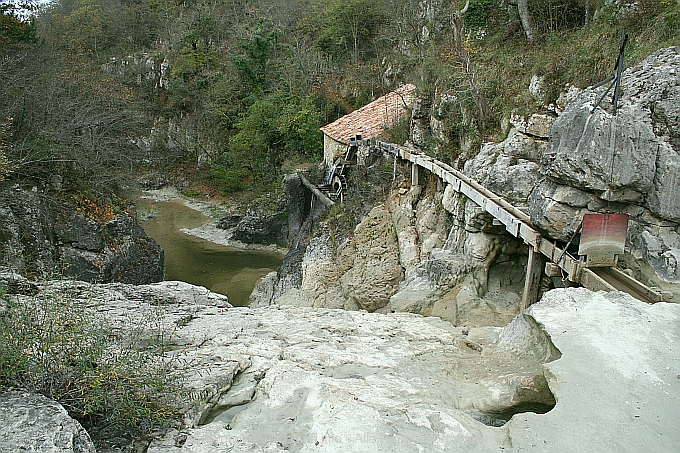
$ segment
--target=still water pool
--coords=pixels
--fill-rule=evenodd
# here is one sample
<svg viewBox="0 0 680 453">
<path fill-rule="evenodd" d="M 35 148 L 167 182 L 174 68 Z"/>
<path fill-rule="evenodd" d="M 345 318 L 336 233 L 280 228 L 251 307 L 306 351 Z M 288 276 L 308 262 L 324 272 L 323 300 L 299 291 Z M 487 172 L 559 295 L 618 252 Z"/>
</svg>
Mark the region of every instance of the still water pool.
<svg viewBox="0 0 680 453">
<path fill-rule="evenodd" d="M 215 292 L 227 295 L 232 305 L 243 306 L 248 305 L 248 298 L 257 281 L 263 276 L 279 267 L 283 257 L 279 253 L 264 251 L 244 250 L 217 244 L 192 236 L 180 230 L 195 228 L 214 220 L 202 213 L 188 207 L 179 200 L 156 202 L 141 198 L 136 204 L 156 211 L 155 215 L 143 224 L 144 230 L 165 250 L 165 280 L 178 280 L 205 287 Z"/>
</svg>

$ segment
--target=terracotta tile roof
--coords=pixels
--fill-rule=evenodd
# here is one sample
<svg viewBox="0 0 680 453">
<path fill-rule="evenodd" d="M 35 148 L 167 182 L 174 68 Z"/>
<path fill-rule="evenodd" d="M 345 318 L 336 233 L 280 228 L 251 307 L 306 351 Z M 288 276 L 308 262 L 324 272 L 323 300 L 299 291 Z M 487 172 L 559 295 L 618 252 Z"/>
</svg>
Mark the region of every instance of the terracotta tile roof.
<svg viewBox="0 0 680 453">
<path fill-rule="evenodd" d="M 406 84 L 395 90 L 321 128 L 322 132 L 337 141 L 346 144 L 359 133 L 364 138 L 371 138 L 377 136 L 387 127 L 393 124 L 407 112 L 407 105 L 409 109 L 413 105 L 415 86 L 412 84 Z"/>
</svg>

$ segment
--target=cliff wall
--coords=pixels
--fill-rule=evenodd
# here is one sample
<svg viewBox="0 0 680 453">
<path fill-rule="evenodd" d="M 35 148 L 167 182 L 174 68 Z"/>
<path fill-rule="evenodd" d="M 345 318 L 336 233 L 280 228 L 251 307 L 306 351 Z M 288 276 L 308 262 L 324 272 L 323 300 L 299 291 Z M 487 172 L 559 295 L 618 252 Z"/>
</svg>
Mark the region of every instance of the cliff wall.
<svg viewBox="0 0 680 453">
<path fill-rule="evenodd" d="M 147 236 L 132 213 L 122 211 L 116 214 L 112 212 L 96 216 L 82 207 L 62 203 L 35 188 L 29 190 L 16 186 L 0 190 L 0 267 L 19 274 L 38 276 L 63 276 L 91 282 L 107 282 L 116 281 L 135 284 L 157 282 L 163 279 L 163 251 L 155 241 Z"/>
<path fill-rule="evenodd" d="M 630 218 L 625 256 L 619 258 L 622 266 L 646 284 L 663 289 L 668 297 L 680 296 L 680 218 L 680 136 L 678 132 L 680 96 L 680 56 L 677 47 L 659 50 L 637 66 L 623 72 L 618 113 L 614 116 L 611 96 L 606 97 L 599 107 L 592 109 L 606 88 L 580 90 L 568 85 L 555 105 L 545 105 L 531 115 L 512 114 L 508 120 L 508 135 L 501 143 L 484 143 L 474 159 L 456 162 L 466 174 L 529 213 L 533 224 L 546 236 L 565 242 L 575 233 L 584 213 L 627 213 Z M 367 214 L 350 233 L 339 239 L 333 235 L 333 221 L 320 222 L 309 245 L 295 255 L 301 262 L 294 280 L 287 271 L 269 277 L 252 297 L 255 307 L 272 303 L 388 312 L 403 311 L 439 316 L 456 324 L 479 324 L 504 325 L 518 312 L 527 257 L 526 247 L 494 223 L 492 218 L 471 201 L 445 187 L 433 177 L 421 173 L 421 186 L 411 187 L 407 169 L 401 168 L 377 182 L 390 189 L 387 197 Z M 390 159 L 382 155 L 371 165 L 389 167 Z M 420 108 L 413 123 L 423 130 L 423 113 Z M 529 91 L 540 94 L 540 79 L 535 79 Z M 428 129 L 437 131 L 435 115 L 431 115 Z M 545 286 L 564 284 L 558 278 Z M 267 285 L 279 287 L 276 291 L 266 290 Z M 298 282 L 281 286 L 282 280 Z M 362 196 L 350 190 L 348 197 Z"/>
</svg>

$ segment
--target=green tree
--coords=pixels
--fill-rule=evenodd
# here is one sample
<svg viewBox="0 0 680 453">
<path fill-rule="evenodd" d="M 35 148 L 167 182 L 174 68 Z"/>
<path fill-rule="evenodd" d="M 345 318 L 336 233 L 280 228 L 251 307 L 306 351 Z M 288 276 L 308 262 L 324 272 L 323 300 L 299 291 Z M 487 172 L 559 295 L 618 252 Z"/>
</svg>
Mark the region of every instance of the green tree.
<svg viewBox="0 0 680 453">
<path fill-rule="evenodd" d="M 4 1 L 0 1 L 0 52 L 3 52 L 10 48 L 23 43 L 29 43 L 35 41 L 36 29 L 33 20 L 29 20 L 26 16 L 32 12 L 36 7 L 35 2 L 31 1 L 19 2 L 19 3 Z"/>
<path fill-rule="evenodd" d="M 73 58 L 84 57 L 88 58 L 92 56 L 99 58 L 101 52 L 111 44 L 110 40 L 111 36 L 107 32 L 105 25 L 102 7 L 98 0 L 74 0 L 59 2 L 50 9 L 46 32 L 46 37 L 49 43 L 57 49 L 63 51 L 67 55 Z"/>
<path fill-rule="evenodd" d="M 232 59 L 232 63 L 237 70 L 243 83 L 247 88 L 250 93 L 261 93 L 267 88 L 267 71 L 270 54 L 276 43 L 277 35 L 277 31 L 272 29 L 267 30 L 265 21 L 261 20 L 248 40 L 241 40 L 238 45 L 241 54 L 236 56 Z"/>
<path fill-rule="evenodd" d="M 320 159 L 323 148 L 323 145 L 320 132 L 319 132 L 321 113 L 314 103 L 312 96 L 307 96 L 296 102 L 290 102 L 284 105 L 277 121 L 279 131 L 283 137 L 284 147 L 288 155 L 299 156 L 315 159 Z"/>
<path fill-rule="evenodd" d="M 285 95 L 275 94 L 257 100 L 245 111 L 235 126 L 238 131 L 228 142 L 228 151 L 224 153 L 220 162 L 213 167 L 213 173 L 220 181 L 227 191 L 241 190 L 255 183 L 267 184 L 276 182 L 283 162 L 287 159 L 299 157 L 319 158 L 322 150 L 321 136 L 319 130 L 321 114 L 310 97 L 300 98 Z"/>
<path fill-rule="evenodd" d="M 364 0 L 331 0 L 320 13 L 320 28 L 317 43 L 318 47 L 336 59 L 340 59 L 347 55 L 351 55 L 355 61 L 360 58 L 364 58 L 372 49 L 372 42 L 383 19 L 382 12 L 382 1 Z"/>
</svg>

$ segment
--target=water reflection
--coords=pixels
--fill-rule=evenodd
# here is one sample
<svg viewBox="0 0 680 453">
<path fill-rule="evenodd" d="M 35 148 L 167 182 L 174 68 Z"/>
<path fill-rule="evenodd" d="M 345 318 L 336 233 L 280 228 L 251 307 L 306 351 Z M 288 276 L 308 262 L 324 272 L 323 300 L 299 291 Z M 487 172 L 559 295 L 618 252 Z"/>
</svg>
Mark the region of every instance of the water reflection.
<svg viewBox="0 0 680 453">
<path fill-rule="evenodd" d="M 138 205 L 153 209 L 158 213 L 142 225 L 146 233 L 158 242 L 165 252 L 165 280 L 178 280 L 206 287 L 212 291 L 227 295 L 232 305 L 243 306 L 247 305 L 249 296 L 257 281 L 267 273 L 278 268 L 282 261 L 282 257 L 279 253 L 261 251 L 243 250 L 224 246 L 181 232 L 183 228 L 195 228 L 211 221 L 209 217 L 188 207 L 178 200 L 159 202 L 143 199 L 138 201 Z"/>
</svg>

